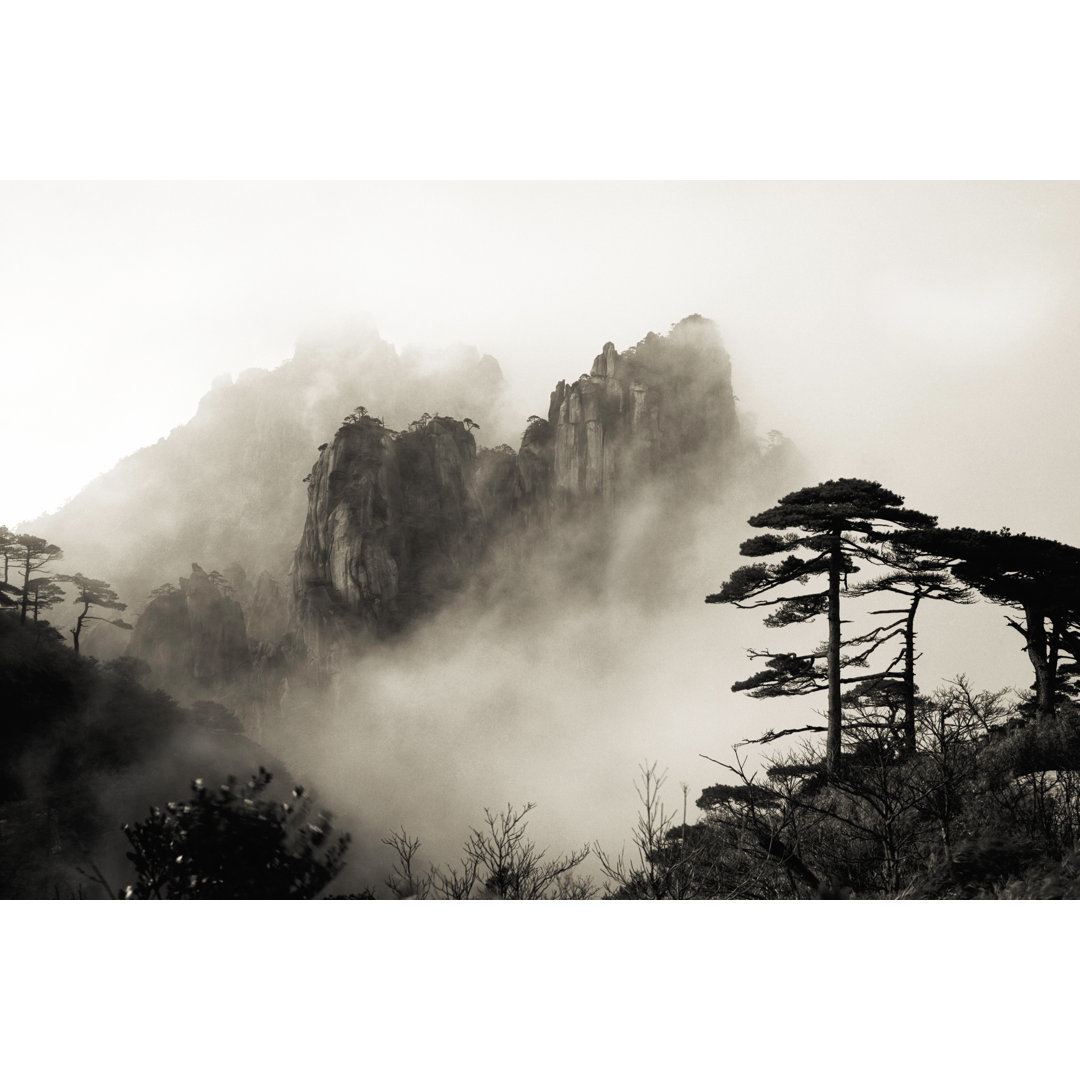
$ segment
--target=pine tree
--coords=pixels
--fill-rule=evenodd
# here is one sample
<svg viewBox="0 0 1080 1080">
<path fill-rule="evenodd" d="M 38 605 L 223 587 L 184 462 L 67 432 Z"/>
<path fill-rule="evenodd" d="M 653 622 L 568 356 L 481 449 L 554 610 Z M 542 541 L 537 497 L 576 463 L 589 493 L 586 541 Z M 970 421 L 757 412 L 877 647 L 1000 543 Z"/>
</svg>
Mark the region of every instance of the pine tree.
<svg viewBox="0 0 1080 1080">
<path fill-rule="evenodd" d="M 19 566 L 23 577 L 20 604 L 20 621 L 25 624 L 30 604 L 30 575 L 44 566 L 63 557 L 63 552 L 57 545 L 51 544 L 44 539 L 30 534 L 19 534 L 14 536 L 10 545 L 12 560 Z"/>
<path fill-rule="evenodd" d="M 842 685 L 878 676 L 868 675 L 843 678 L 844 666 L 865 665 L 868 657 L 887 640 L 878 629 L 842 642 L 840 602 L 842 582 L 859 569 L 855 560 L 873 559 L 876 545 L 883 543 L 896 528 L 932 528 L 937 518 L 903 507 L 903 498 L 872 481 L 840 478 L 784 496 L 776 506 L 748 519 L 752 527 L 784 530 L 750 538 L 742 543 L 740 553 L 750 557 L 786 556 L 777 562 L 757 562 L 736 569 L 718 593 L 707 596 L 706 603 L 730 603 L 742 608 L 775 607 L 764 623 L 772 627 L 808 623 L 821 614 L 827 615 L 828 639 L 823 649 L 804 655 L 751 651 L 752 658 L 766 658 L 766 669 L 732 687 L 735 691 L 746 690 L 756 697 L 798 695 L 828 689 L 826 768 L 831 776 L 840 766 L 842 717 Z M 826 576 L 825 588 L 815 592 L 796 591 L 817 575 Z M 860 651 L 843 655 L 844 646 Z"/>
<path fill-rule="evenodd" d="M 919 529 L 895 538 L 898 545 L 947 559 L 954 576 L 992 601 L 1022 611 L 1023 619 L 1006 618 L 1006 623 L 1024 638 L 1024 649 L 1034 673 L 1035 713 L 1037 720 L 1051 720 L 1056 714 L 1055 697 L 1061 687 L 1061 654 L 1063 650 L 1080 662 L 1080 549 L 1059 542 L 1004 530 L 996 532 L 962 528 L 947 529 Z"/>
<path fill-rule="evenodd" d="M 123 629 L 132 629 L 131 625 L 119 617 L 110 619 L 105 616 L 88 614 L 91 606 L 119 611 L 125 610 L 127 605 L 119 601 L 118 596 L 107 582 L 88 578 L 81 574 L 57 575 L 56 581 L 69 582 L 77 586 L 78 591 L 74 602 L 84 605 L 77 616 L 76 626 L 71 630 L 74 650 L 78 654 L 81 634 L 85 623 L 89 621 L 104 621 Z"/>
<path fill-rule="evenodd" d="M 898 677 L 901 681 L 900 702 L 903 712 L 903 743 L 906 754 L 915 752 L 916 730 L 915 625 L 918 608 L 923 600 L 945 600 L 953 603 L 968 604 L 976 601 L 972 591 L 949 574 L 950 560 L 887 542 L 875 554 L 873 561 L 882 564 L 887 570 L 879 577 L 860 583 L 848 591 L 847 596 L 856 597 L 881 592 L 892 593 L 908 599 L 904 608 L 882 609 L 869 613 L 875 615 L 898 615 L 898 619 L 881 629 L 882 634 L 901 633 L 903 670 Z M 878 689 L 888 695 L 891 688 L 883 686 Z"/>
</svg>

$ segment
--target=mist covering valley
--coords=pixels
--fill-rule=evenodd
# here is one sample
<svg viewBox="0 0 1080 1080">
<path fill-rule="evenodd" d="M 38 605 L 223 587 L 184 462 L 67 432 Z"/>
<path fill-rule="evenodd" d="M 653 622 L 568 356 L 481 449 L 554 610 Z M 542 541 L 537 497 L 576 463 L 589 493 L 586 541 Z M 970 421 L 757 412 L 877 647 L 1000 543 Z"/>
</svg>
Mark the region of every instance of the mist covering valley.
<svg viewBox="0 0 1080 1080">
<path fill-rule="evenodd" d="M 124 597 L 158 597 L 130 604 L 134 633 L 100 623 L 87 631 L 82 649 L 107 663 L 126 653 L 148 661 L 147 686 L 164 688 L 183 705 L 214 698 L 234 711 L 259 758 L 243 764 L 236 746 L 212 780 L 274 761 L 310 788 L 354 839 L 342 887 L 377 883 L 386 872 L 387 852 L 379 840 L 400 826 L 423 840 L 422 859 L 451 861 L 485 809 L 536 803 L 529 829 L 541 845 L 558 850 L 598 841 L 613 852 L 624 845 L 638 807 L 634 786 L 642 762 L 679 763 L 665 796 L 681 806 L 683 780 L 699 791 L 709 773 L 697 753 L 717 747 L 717 705 L 730 681 L 728 657 L 717 662 L 717 617 L 700 602 L 716 575 L 715 550 L 736 546 L 741 520 L 801 477 L 798 453 L 778 432 L 762 438 L 733 413 L 727 359 L 714 326 L 697 317 L 680 325 L 688 356 L 676 357 L 669 376 L 682 374 L 684 402 L 717 394 L 725 428 L 690 432 L 694 409 L 685 409 L 691 447 L 646 461 L 620 460 L 619 487 L 571 496 L 559 513 L 537 504 L 494 526 L 489 545 L 458 580 L 386 631 L 374 625 L 353 633 L 312 678 L 315 647 L 297 649 L 296 602 L 290 577 L 308 506 L 305 473 L 357 403 L 389 429 L 405 429 L 422 414 L 469 418 L 477 442 L 510 461 L 526 418 L 511 416 L 497 360 L 465 348 L 422 361 L 399 353 L 365 325 L 330 340 L 301 342 L 293 359 L 271 372 L 254 370 L 213 386 L 190 423 L 120 463 L 58 511 L 28 526 L 63 548 L 66 564 L 91 567 Z M 138 797 L 186 790 L 182 769 L 192 756 L 169 743 L 161 757 L 97 787 L 102 820 L 139 813 Z M 196 578 L 210 597 L 211 641 L 191 646 L 191 638 L 207 631 L 167 609 Z M 241 619 L 241 660 L 231 668 L 221 623 Z M 125 872 L 115 844 L 91 853 L 108 878 Z M 663 437 L 675 447 L 680 419 L 671 384 Z M 275 609 L 260 611 L 255 586 L 261 575 Z"/>
<path fill-rule="evenodd" d="M 347 862 L 333 874 L 336 894 L 390 896 L 394 834 L 419 842 L 414 866 L 453 866 L 475 827 L 527 810 L 529 836 L 543 851 L 589 853 L 576 869 L 597 896 L 599 871 L 625 853 L 649 790 L 673 838 L 696 824 L 716 787 L 718 753 L 768 769 L 754 738 L 782 727 L 814 727 L 801 696 L 761 707 L 729 692 L 747 673 L 745 616 L 701 603 L 733 569 L 751 516 L 808 480 L 809 463 L 780 431 L 760 434 L 737 406 L 731 362 L 714 322 L 695 314 L 620 351 L 610 342 L 553 390 L 547 410 L 516 417 L 497 359 L 465 346 L 426 356 L 399 352 L 367 324 L 299 343 L 291 361 L 216 381 L 191 421 L 125 461 L 25 532 L 49 537 L 70 566 L 93 567 L 129 604 L 93 599 L 130 617 L 78 623 L 77 652 L 97 658 L 101 674 L 71 672 L 72 695 L 86 697 L 90 750 L 70 734 L 15 745 L 6 770 L 15 808 L 5 820 L 10 895 L 107 895 L 132 873 L 116 823 L 136 821 L 151 806 L 182 797 L 195 776 L 201 791 L 269 769 L 268 794 L 288 809 L 291 786 L 302 784 L 337 838 L 350 834 Z M 920 625 L 921 654 L 979 672 L 978 641 L 965 653 L 956 612 L 935 604 Z M 795 627 L 785 642 L 814 650 L 819 631 Z M 52 633 L 34 595 L 32 630 Z"/>
<path fill-rule="evenodd" d="M 693 187 L 680 190 L 680 211 L 710 229 L 743 238 L 721 264 L 729 309 L 717 321 L 657 302 L 598 303 L 618 327 L 530 323 L 531 343 L 507 337 L 517 302 L 495 266 L 474 268 L 504 307 L 470 344 L 394 345 L 371 318 L 314 321 L 285 362 L 254 336 L 232 374 L 215 379 L 189 419 L 100 475 L 60 508 L 5 532 L 4 694 L 19 718 L 4 736 L 0 877 L 8 896 L 112 896 L 134 874 L 121 824 L 143 821 L 150 807 L 193 806 L 234 774 L 242 786 L 260 765 L 275 775 L 264 794 L 278 807 L 300 807 L 299 784 L 351 842 L 332 883 L 307 880 L 308 893 L 386 894 L 394 831 L 419 839 L 418 863 L 452 864 L 483 817 L 532 803 L 527 834 L 552 854 L 593 846 L 578 871 L 604 889 L 598 853 L 633 852 L 643 770 L 654 764 L 671 830 L 651 855 L 688 896 L 828 896 L 838 875 L 861 895 L 946 895 L 1008 889 L 1009 873 L 1063 874 L 1080 805 L 1072 790 L 1071 541 L 1080 536 L 1074 505 L 1055 493 L 1076 454 L 1068 429 L 1075 377 L 1063 361 L 1070 330 L 1047 316 L 1075 258 L 1049 226 L 1069 200 L 1045 190 L 1046 220 L 1030 216 L 1027 190 L 947 189 L 944 216 L 924 214 L 922 191 L 840 192 L 860 240 L 815 224 L 816 191 L 733 190 L 723 204 Z M 843 498 L 852 482 L 865 512 L 892 514 L 891 492 L 944 528 L 1009 529 L 1019 551 L 1028 533 L 1066 543 L 1066 558 L 1049 579 L 1062 610 L 1045 618 L 1053 676 L 1038 693 L 1038 648 L 1017 639 L 1016 599 L 984 586 L 964 605 L 923 602 L 918 618 L 918 739 L 958 714 L 975 772 L 964 773 L 961 817 L 934 805 L 933 748 L 894 745 L 901 713 L 885 699 L 845 699 L 845 754 L 870 753 L 857 727 L 861 709 L 882 732 L 882 775 L 906 784 L 903 843 L 877 823 L 874 792 L 847 793 L 862 809 L 842 836 L 813 831 L 836 809 L 840 780 L 815 788 L 826 710 L 824 623 L 812 602 L 772 625 L 735 606 L 751 518 L 800 490 Z M 1047 261 L 987 307 L 957 292 L 999 205 L 1012 206 L 994 241 L 1007 260 L 1038 241 Z M 797 261 L 768 258 L 767 236 L 737 218 L 765 210 L 778 229 L 832 252 L 827 280 L 860 318 L 839 321 Z M 766 702 L 733 690 L 762 668 L 763 650 L 815 658 L 809 687 L 796 663 Z M 632 244 L 616 231 L 595 247 L 611 281 L 642 244 L 661 265 L 668 238 L 645 227 Z M 856 592 L 868 566 L 842 580 L 845 635 L 873 623 L 883 600 Z M 795 827 L 819 864 L 791 878 L 801 847 L 746 853 L 761 842 L 756 799 L 780 841 Z M 535 196 L 592 222 L 604 195 L 559 190 Z M 989 845 L 997 878 L 955 878 L 966 845 Z M 547 235 L 528 238 L 546 272 L 579 273 Z M 41 544 L 39 578 L 22 573 L 20 535 Z M 649 874 L 620 895 L 667 895 Z M 135 379 L 125 421 L 153 391 Z M 945 701 L 960 676 L 973 694 L 967 704 Z M 938 571 L 952 581 L 964 566 L 955 550 Z M 748 551 L 780 551 L 791 536 L 757 542 Z M 179 371 L 165 342 L 158 370 Z M 432 280 L 449 288 L 449 267 L 436 264 Z M 914 275 L 904 288 L 891 276 L 894 264 Z M 684 843 L 701 856 L 687 878 Z M 734 791 L 734 753 L 748 764 Z M 477 285 L 454 282 L 464 301 Z"/>
</svg>

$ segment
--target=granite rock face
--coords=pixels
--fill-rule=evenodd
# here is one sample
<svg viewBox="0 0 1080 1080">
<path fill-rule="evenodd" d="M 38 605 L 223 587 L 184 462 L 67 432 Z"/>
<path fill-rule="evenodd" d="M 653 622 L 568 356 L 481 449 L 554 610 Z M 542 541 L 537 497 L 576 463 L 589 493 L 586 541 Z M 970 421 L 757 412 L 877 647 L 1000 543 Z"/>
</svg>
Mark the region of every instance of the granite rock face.
<svg viewBox="0 0 1080 1080">
<path fill-rule="evenodd" d="M 249 639 L 252 643 L 280 644 L 290 631 L 291 617 L 290 596 L 277 580 L 264 570 L 253 579 L 240 564 L 234 562 L 226 568 L 221 585 L 223 593 L 238 602 L 242 609 Z"/>
<path fill-rule="evenodd" d="M 292 569 L 295 608 L 300 631 L 309 652 L 322 655 L 346 634 L 399 630 L 408 620 L 437 605 L 442 596 L 459 587 L 485 547 L 489 528 L 476 489 L 476 444 L 463 422 L 441 417 L 414 422 L 406 432 L 394 433 L 369 416 L 340 428 L 332 443 L 324 448 L 310 476 L 308 515 Z"/>
<path fill-rule="evenodd" d="M 249 637 L 259 641 L 273 643 L 280 641 L 289 632 L 290 618 L 290 609 L 287 595 L 278 582 L 265 570 L 258 575 L 253 593 L 245 608 L 245 617 Z"/>
<path fill-rule="evenodd" d="M 179 588 L 172 586 L 159 589 L 137 621 L 126 653 L 150 664 L 153 680 L 179 697 L 212 691 L 246 677 L 251 665 L 246 624 L 240 603 L 225 594 L 220 576 L 207 574 L 198 564 L 192 564 L 192 576 L 180 579 Z"/>
<path fill-rule="evenodd" d="M 292 569 L 295 621 L 309 658 L 321 664 L 340 646 L 368 635 L 392 632 L 435 607 L 467 581 L 498 534 L 509 534 L 525 545 L 534 528 L 546 528 L 564 513 L 589 514 L 601 508 L 611 509 L 638 486 L 669 474 L 685 478 L 706 456 L 710 462 L 734 455 L 739 435 L 728 360 L 713 322 L 691 315 L 664 337 L 652 334 L 622 355 L 608 342 L 586 375 L 569 385 L 561 381 L 551 397 L 548 417 L 531 416 L 517 453 L 507 447 L 477 452 L 468 421 L 426 417 L 397 434 L 369 416 L 353 418 L 322 451 L 309 479 L 307 520 Z"/>
<path fill-rule="evenodd" d="M 252 369 L 216 380 L 191 420 L 151 446 L 138 451 L 92 483 L 55 514 L 40 517 L 28 530 L 61 546 L 73 564 L 94 568 L 94 575 L 109 581 L 128 604 L 164 581 L 176 581 L 192 562 L 221 569 L 239 562 L 254 576 L 264 569 L 282 581 L 287 574 L 305 518 L 307 494 L 301 481 L 317 451 L 347 411 L 362 403 L 392 427 L 401 428 L 426 409 L 474 418 L 486 433 L 500 430 L 505 382 L 497 360 L 463 345 L 432 356 L 420 350 L 400 351 L 381 339 L 372 325 L 359 324 L 337 333 L 298 342 L 293 358 L 270 370 Z"/>
<path fill-rule="evenodd" d="M 646 479 L 686 466 L 688 460 L 703 450 L 722 452 L 736 443 L 738 427 L 728 358 L 714 323 L 699 316 L 692 316 L 675 325 L 668 336 L 651 334 L 621 355 L 609 341 L 594 361 L 590 371 L 571 384 L 560 382 L 552 395 L 548 417 L 553 436 L 552 497 L 561 506 L 584 498 L 611 506 L 618 497 Z"/>
</svg>

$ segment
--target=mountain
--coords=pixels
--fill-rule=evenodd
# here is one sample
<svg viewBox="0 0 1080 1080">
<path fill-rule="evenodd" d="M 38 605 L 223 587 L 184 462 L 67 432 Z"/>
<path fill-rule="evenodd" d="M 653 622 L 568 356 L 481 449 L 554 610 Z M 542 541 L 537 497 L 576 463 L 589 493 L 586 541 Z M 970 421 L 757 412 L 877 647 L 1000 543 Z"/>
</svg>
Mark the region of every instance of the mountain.
<svg viewBox="0 0 1080 1080">
<path fill-rule="evenodd" d="M 424 416 L 399 433 L 368 415 L 351 416 L 322 451 L 309 479 L 308 513 L 292 570 L 297 629 L 310 657 L 320 660 L 362 634 L 395 632 L 460 589 L 488 555 L 495 538 L 568 517 L 596 516 L 589 536 L 596 543 L 608 517 L 649 483 L 661 483 L 672 493 L 690 495 L 706 464 L 713 484 L 729 472 L 739 455 L 739 434 L 729 361 L 714 323 L 694 315 L 674 326 L 667 336 L 652 334 L 621 354 L 607 342 L 587 373 L 571 384 L 561 381 L 551 395 L 547 417 L 531 416 L 516 455 L 509 447 L 478 452 L 469 420 Z"/>
<path fill-rule="evenodd" d="M 694 686 L 698 725 L 716 695 L 699 619 L 718 544 L 757 505 L 794 484 L 791 445 L 777 435 L 760 441 L 736 413 L 730 362 L 714 323 L 693 316 L 621 350 L 608 341 L 577 379 L 556 384 L 544 412 L 516 422 L 515 448 L 504 441 L 499 366 L 474 350 L 458 350 L 439 371 L 371 336 L 344 344 L 306 344 L 281 368 L 218 383 L 190 423 L 128 459 L 33 531 L 63 546 L 70 566 L 111 581 L 131 607 L 136 630 L 114 644 L 150 687 L 175 695 L 199 732 L 249 741 L 252 770 L 264 751 L 312 782 L 355 832 L 358 875 L 385 857 L 377 838 L 405 820 L 419 822 L 441 852 L 477 807 L 526 796 L 558 807 L 564 829 L 616 790 L 644 754 L 682 754 L 663 715 Z M 614 794 L 602 831 L 625 809 Z M 107 661 L 100 635 L 87 651 Z"/>
<path fill-rule="evenodd" d="M 475 484 L 476 448 L 474 438 L 460 420 L 438 418 L 416 423 L 402 432 L 392 432 L 371 417 L 344 425 L 321 454 L 309 481 L 309 507 L 292 571 L 299 624 L 310 653 L 324 651 L 330 641 L 371 628 L 396 629 L 434 604 L 438 595 L 458 587 L 484 547 L 487 517 L 495 508 L 484 505 Z"/>
<path fill-rule="evenodd" d="M 250 457 L 241 453 L 246 505 L 263 508 L 216 550 L 236 557 L 224 573 L 204 573 L 197 562 L 178 586 L 160 586 L 137 624 L 128 653 L 151 664 L 156 683 L 185 700 L 213 692 L 247 716 L 277 713 L 277 701 L 304 671 L 318 682 L 332 674 L 339 657 L 409 628 L 466 589 L 483 592 L 483 603 L 530 604 L 527 583 L 541 559 L 567 587 L 589 590 L 602 576 L 623 521 L 646 498 L 665 508 L 635 543 L 650 566 L 636 587 L 640 596 L 661 588 L 678 543 L 678 525 L 743 469 L 769 474 L 785 446 L 762 448 L 740 430 L 731 380 L 731 364 L 714 323 L 695 314 L 676 324 L 666 336 L 653 333 L 621 353 L 608 341 L 577 381 L 557 383 L 545 416 L 530 416 L 517 451 L 506 445 L 477 449 L 474 419 L 427 413 L 396 430 L 364 405 L 349 413 L 322 447 L 307 481 L 307 512 L 301 528 L 295 511 L 266 513 L 282 499 L 281 474 L 293 471 L 267 458 L 264 472 L 250 473 Z M 217 415 L 234 437 L 236 404 L 247 399 L 233 393 L 200 410 L 203 439 L 212 442 L 222 433 L 209 420 Z M 286 547 L 292 552 L 291 589 L 285 584 L 280 561 Z M 278 574 L 249 571 L 276 551 Z M 312 361 L 295 360 L 281 378 L 294 379 Z M 380 397 L 401 401 L 404 391 L 384 388 Z M 488 410 L 496 388 L 481 381 Z M 254 440 L 265 446 L 264 425 L 254 424 Z M 256 525 L 260 534 L 250 550 L 242 546 Z M 492 379 L 496 369 L 478 360 L 483 378 Z M 214 488 L 205 501 L 212 509 L 221 493 Z M 199 524 L 217 527 L 204 508 Z M 335 414 L 333 403 L 322 402 L 322 414 Z M 180 547 L 183 534 L 172 537 L 170 551 Z M 289 486 L 290 502 L 298 501 L 296 484 Z"/>
<path fill-rule="evenodd" d="M 731 381 L 730 359 L 723 348 L 716 325 L 696 314 L 677 323 L 666 337 L 652 333 L 621 355 L 609 341 L 594 361 L 591 370 L 569 386 L 561 381 L 552 395 L 547 417 L 552 429 L 554 490 L 561 502 L 587 496 L 611 505 L 619 493 L 631 490 L 645 479 L 686 470 L 698 453 L 730 454 L 736 446 L 739 430 Z"/>
<path fill-rule="evenodd" d="M 64 549 L 66 566 L 109 581 L 135 611 L 150 590 L 163 582 L 175 581 L 196 562 L 211 572 L 238 563 L 253 581 L 263 570 L 280 579 L 287 573 L 305 517 L 306 494 L 302 478 L 345 413 L 361 404 L 392 426 L 404 426 L 421 411 L 437 409 L 473 418 L 487 430 L 498 432 L 505 384 L 497 360 L 464 346 L 433 357 L 413 351 L 399 352 L 364 325 L 338 336 L 300 341 L 291 359 L 273 370 L 249 369 L 235 379 L 220 377 L 200 402 L 194 418 L 149 447 L 137 451 L 88 486 L 61 509 L 25 525 L 24 530 L 47 538 Z"/>
<path fill-rule="evenodd" d="M 222 591 L 214 575 L 209 575 L 197 564 L 193 564 L 190 576 L 181 578 L 179 588 L 171 585 L 160 586 L 137 622 L 127 651 L 129 655 L 149 664 L 157 682 L 177 692 L 190 688 L 202 697 L 208 697 L 247 675 L 251 667 L 248 630 L 241 605 Z"/>
</svg>

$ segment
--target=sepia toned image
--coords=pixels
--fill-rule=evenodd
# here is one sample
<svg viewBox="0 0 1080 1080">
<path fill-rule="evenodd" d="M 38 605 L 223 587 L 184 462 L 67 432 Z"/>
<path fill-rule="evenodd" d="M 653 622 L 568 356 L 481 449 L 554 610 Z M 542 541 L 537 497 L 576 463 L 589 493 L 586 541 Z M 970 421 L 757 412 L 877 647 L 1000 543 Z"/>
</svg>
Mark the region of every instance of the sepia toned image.
<svg viewBox="0 0 1080 1080">
<path fill-rule="evenodd" d="M 1070 490 L 1080 459 L 1073 432 L 1080 393 L 1080 187 L 1074 182 L 820 181 L 4 183 L 0 208 L 0 349 L 5 371 L 0 606 L 0 899 L 928 900 L 1080 898 L 1080 510 Z"/>
</svg>

